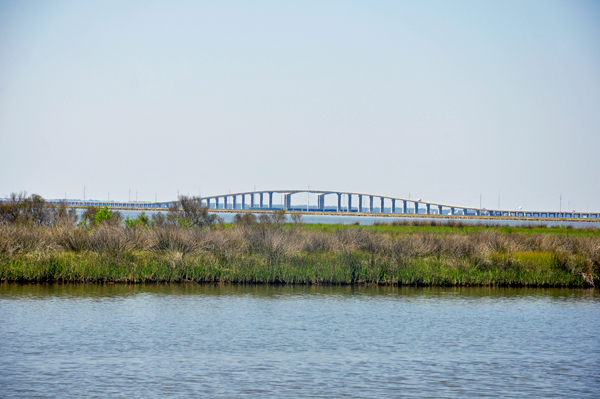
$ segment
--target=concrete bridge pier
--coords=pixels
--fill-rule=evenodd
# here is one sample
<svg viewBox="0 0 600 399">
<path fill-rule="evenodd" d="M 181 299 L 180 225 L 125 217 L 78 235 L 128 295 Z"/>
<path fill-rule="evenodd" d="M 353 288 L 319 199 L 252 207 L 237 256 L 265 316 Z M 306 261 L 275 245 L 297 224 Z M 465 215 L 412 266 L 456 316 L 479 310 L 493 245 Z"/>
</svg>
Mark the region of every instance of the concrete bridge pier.
<svg viewBox="0 0 600 399">
<path fill-rule="evenodd" d="M 284 202 L 283 206 L 286 211 L 291 209 L 291 195 L 293 194 L 284 194 Z"/>
<path fill-rule="evenodd" d="M 337 195 L 337 206 L 329 209 L 335 209 L 339 212 L 345 211 L 350 212 L 354 211 L 353 200 L 358 212 L 374 213 L 376 197 L 380 209 L 379 213 L 404 214 L 422 212 L 427 215 L 435 214 L 442 215 L 447 211 L 447 215 L 474 215 L 538 217 L 554 217 L 583 219 L 587 218 L 600 219 L 600 213 L 578 212 L 505 211 L 493 210 L 488 210 L 484 208 L 468 208 L 464 207 L 424 203 L 417 199 L 405 199 L 388 197 L 350 192 L 323 191 L 309 192 L 318 196 L 317 206 L 312 208 L 321 211 L 325 211 L 325 195 Z M 294 190 L 289 192 L 273 191 L 255 191 L 231 194 L 231 193 L 201 198 L 202 206 L 211 209 L 245 210 L 250 209 L 275 209 L 273 201 L 273 194 L 283 194 L 282 209 L 287 210 L 293 209 L 291 197 L 296 194 L 306 192 L 305 190 Z M 166 208 L 178 202 L 132 203 L 123 203 L 96 201 L 85 201 L 86 206 L 91 205 L 133 207 L 155 207 Z M 83 204 L 83 201 L 70 201 L 69 205 L 76 205 Z M 386 199 L 390 200 L 389 212 L 386 208 Z M 346 207 L 341 199 L 347 195 Z M 268 194 L 268 205 L 264 194 Z M 358 201 L 354 200 L 352 196 L 357 196 Z M 409 210 L 410 202 L 414 208 Z M 0 203 L 6 200 L 0 199 Z"/>
<path fill-rule="evenodd" d="M 318 211 L 323 211 L 324 213 L 325 207 L 325 195 L 323 194 L 318 194 L 317 199 L 318 204 L 317 205 Z"/>
</svg>

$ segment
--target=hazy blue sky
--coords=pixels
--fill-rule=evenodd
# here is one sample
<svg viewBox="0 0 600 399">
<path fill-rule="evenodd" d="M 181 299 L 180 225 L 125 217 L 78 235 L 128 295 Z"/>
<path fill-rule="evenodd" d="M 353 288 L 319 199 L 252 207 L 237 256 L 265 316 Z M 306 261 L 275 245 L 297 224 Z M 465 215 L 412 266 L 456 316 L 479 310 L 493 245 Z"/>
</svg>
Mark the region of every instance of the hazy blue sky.
<svg viewBox="0 0 600 399">
<path fill-rule="evenodd" d="M 22 189 L 52 198 L 82 198 L 85 184 L 88 198 L 127 200 L 129 188 L 142 200 L 173 200 L 178 192 L 205 195 L 256 189 L 311 188 L 370 192 L 478 207 L 481 192 L 484 207 L 497 207 L 500 192 L 502 208 L 559 209 L 559 194 L 563 195 L 563 208 L 600 211 L 600 3 L 591 1 L 303 1 L 229 1 L 0 1 L 0 197 Z"/>
</svg>

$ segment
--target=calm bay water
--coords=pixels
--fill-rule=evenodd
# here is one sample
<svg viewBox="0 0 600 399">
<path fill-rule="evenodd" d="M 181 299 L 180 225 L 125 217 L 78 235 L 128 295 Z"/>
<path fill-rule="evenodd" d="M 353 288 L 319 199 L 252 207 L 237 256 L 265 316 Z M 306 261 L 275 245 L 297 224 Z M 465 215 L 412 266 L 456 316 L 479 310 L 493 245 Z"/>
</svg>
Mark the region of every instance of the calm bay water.
<svg viewBox="0 0 600 399">
<path fill-rule="evenodd" d="M 376 222 L 381 223 L 391 223 L 395 221 L 436 221 L 437 223 L 444 224 L 451 222 L 460 222 L 468 225 L 471 224 L 475 225 L 480 223 L 485 225 L 514 226 L 537 226 L 541 225 L 549 227 L 569 226 L 575 228 L 600 228 L 600 221 L 586 221 L 582 222 L 566 221 L 536 221 L 505 219 L 500 218 L 496 219 L 478 219 L 470 218 L 466 219 L 456 218 L 447 218 L 405 217 L 373 216 L 354 216 L 350 215 L 344 216 L 323 214 L 323 215 L 308 214 L 310 215 L 303 215 L 303 221 L 307 223 L 336 224 L 351 224 L 372 225 Z M 226 223 L 232 223 L 235 213 L 230 212 L 211 212 L 223 218 Z M 143 211 L 138 211 L 122 210 L 123 217 L 137 218 Z M 167 213 L 160 211 L 146 211 L 145 214 L 149 216 L 156 213 Z M 80 215 L 84 212 L 82 210 L 78 210 Z"/>
<path fill-rule="evenodd" d="M 0 397 L 347 397 L 600 397 L 600 295 L 597 290 L 454 288 L 332 287 L 170 285 L 32 285 L 0 284 Z"/>
</svg>

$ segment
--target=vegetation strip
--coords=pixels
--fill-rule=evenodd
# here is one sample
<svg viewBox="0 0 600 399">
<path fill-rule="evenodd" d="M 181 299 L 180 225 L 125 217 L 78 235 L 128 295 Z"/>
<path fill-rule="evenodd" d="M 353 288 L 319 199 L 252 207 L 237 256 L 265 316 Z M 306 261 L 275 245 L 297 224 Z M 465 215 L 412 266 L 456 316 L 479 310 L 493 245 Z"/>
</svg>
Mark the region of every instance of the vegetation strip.
<svg viewBox="0 0 600 399">
<path fill-rule="evenodd" d="M 151 219 L 142 214 L 139 218 L 122 220 L 118 213 L 105 209 L 89 208 L 80 219 L 68 209 L 41 207 L 30 209 L 31 204 L 15 201 L 14 209 L 0 209 L 0 281 L 123 282 L 212 282 L 235 283 L 425 285 L 589 287 L 598 284 L 600 275 L 600 231 L 595 229 L 578 230 L 561 228 L 472 226 L 458 223 L 448 226 L 425 221 L 384 224 L 372 226 L 303 224 L 299 215 L 292 216 L 294 223 L 287 223 L 288 216 L 284 212 L 256 215 L 248 213 L 236 215 L 232 224 L 224 224 L 202 207 L 198 198 L 181 197 L 178 206 L 171 208 L 167 216 L 160 214 Z"/>
</svg>

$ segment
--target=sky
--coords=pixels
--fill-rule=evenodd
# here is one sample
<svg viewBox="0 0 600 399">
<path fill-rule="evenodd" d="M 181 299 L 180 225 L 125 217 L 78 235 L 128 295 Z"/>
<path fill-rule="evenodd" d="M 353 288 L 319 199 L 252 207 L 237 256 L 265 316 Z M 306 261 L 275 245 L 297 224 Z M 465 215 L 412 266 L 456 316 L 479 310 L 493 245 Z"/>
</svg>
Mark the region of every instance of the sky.
<svg viewBox="0 0 600 399">
<path fill-rule="evenodd" d="M 173 200 L 180 194 L 211 195 L 254 190 L 309 188 L 372 193 L 468 206 L 509 209 L 600 211 L 600 3 L 592 1 L 256 1 L 0 1 L 0 198 L 21 190 L 52 198 L 83 198 L 84 186 L 87 199 L 129 200 L 129 191 L 140 200 Z"/>
</svg>

